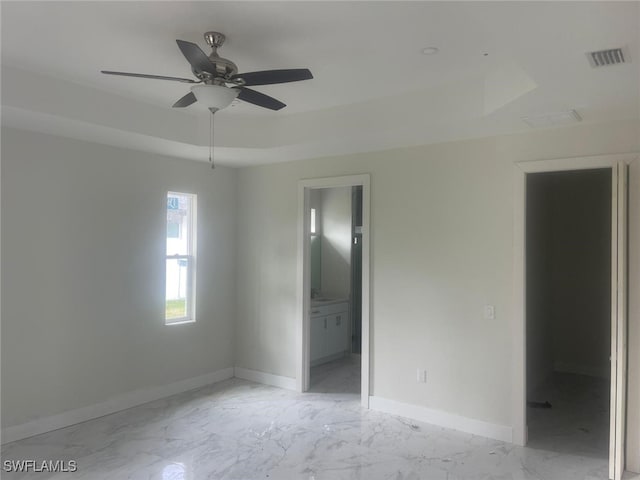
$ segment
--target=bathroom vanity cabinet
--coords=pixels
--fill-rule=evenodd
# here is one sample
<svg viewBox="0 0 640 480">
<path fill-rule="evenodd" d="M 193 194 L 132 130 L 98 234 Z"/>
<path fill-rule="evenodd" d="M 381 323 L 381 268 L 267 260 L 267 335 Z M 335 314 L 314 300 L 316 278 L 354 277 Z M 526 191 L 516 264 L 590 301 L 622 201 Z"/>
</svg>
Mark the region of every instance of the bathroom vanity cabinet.
<svg viewBox="0 0 640 480">
<path fill-rule="evenodd" d="M 341 357 L 348 353 L 349 345 L 348 339 L 349 331 L 349 305 L 348 301 L 337 301 L 326 304 L 312 304 L 310 315 L 310 322 L 311 326 L 310 331 L 310 360 L 312 365 L 316 365 L 330 361 Z"/>
</svg>

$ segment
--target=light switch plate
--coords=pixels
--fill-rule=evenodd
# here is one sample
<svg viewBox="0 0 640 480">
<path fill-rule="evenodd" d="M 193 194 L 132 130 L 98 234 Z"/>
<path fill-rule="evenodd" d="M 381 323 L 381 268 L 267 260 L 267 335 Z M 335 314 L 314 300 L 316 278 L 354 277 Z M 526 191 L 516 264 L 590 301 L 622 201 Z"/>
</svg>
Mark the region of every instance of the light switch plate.
<svg viewBox="0 0 640 480">
<path fill-rule="evenodd" d="M 485 305 L 484 308 L 484 319 L 489 320 L 494 320 L 495 318 L 495 306 L 491 305 Z"/>
</svg>

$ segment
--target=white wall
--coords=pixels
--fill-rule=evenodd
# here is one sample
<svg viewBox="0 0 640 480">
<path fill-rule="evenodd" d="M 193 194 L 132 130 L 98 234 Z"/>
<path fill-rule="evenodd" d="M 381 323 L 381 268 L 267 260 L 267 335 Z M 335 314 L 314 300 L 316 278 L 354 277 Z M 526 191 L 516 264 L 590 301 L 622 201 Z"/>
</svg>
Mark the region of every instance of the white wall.
<svg viewBox="0 0 640 480">
<path fill-rule="evenodd" d="M 514 135 L 242 169 L 238 175 L 238 249 L 244 253 L 238 258 L 237 348 L 236 365 L 290 377 L 295 377 L 296 275 L 297 184 L 300 179 L 361 173 L 371 173 L 372 371 L 372 394 L 502 425 L 511 425 L 511 323 L 513 288 L 513 165 L 514 161 L 640 151 L 640 122 L 619 122 L 605 125 L 586 125 Z M 482 305 L 496 305 L 496 320 L 482 320 Z M 415 382 L 416 366 L 428 369 L 428 384 Z"/>
<path fill-rule="evenodd" d="M 236 170 L 220 167 L 212 171 L 207 164 L 169 158 L 12 129 L 2 129 L 2 427 L 6 427 L 98 403 L 118 395 L 146 387 L 160 386 L 233 366 L 235 302 L 235 206 Z M 164 275 L 166 196 L 168 189 L 198 194 L 198 246 L 197 321 L 194 325 L 164 326 Z"/>
<path fill-rule="evenodd" d="M 321 188 L 321 212 L 322 254 L 321 259 L 322 285 L 321 290 L 323 295 L 333 298 L 349 298 L 350 294 L 351 230 L 351 187 Z"/>
</svg>

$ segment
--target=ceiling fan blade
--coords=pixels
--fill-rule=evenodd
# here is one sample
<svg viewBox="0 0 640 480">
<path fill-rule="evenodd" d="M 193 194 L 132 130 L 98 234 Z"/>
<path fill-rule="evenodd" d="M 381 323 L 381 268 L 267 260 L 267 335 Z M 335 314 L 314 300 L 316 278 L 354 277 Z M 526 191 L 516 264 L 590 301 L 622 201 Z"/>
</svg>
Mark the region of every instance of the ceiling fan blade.
<svg viewBox="0 0 640 480">
<path fill-rule="evenodd" d="M 215 66 L 197 44 L 181 40 L 176 40 L 179 48 L 194 70 L 198 72 L 207 72 L 215 75 L 216 71 Z"/>
<path fill-rule="evenodd" d="M 189 92 L 189 93 L 182 97 L 171 106 L 174 108 L 181 108 L 186 107 L 196 102 L 197 100 L 193 92 Z"/>
<path fill-rule="evenodd" d="M 230 78 L 235 79 L 240 78 L 245 81 L 244 85 L 251 86 L 285 83 L 312 79 L 313 76 L 309 69 L 285 69 L 283 70 L 269 70 L 265 71 L 249 72 L 235 75 Z"/>
<path fill-rule="evenodd" d="M 246 102 L 259 106 L 273 110 L 279 110 L 285 107 L 287 105 L 274 98 L 254 90 L 243 87 L 233 87 L 240 90 L 237 98 Z"/>
<path fill-rule="evenodd" d="M 164 76 L 144 74 L 123 72 L 111 71 L 106 71 L 102 70 L 101 73 L 111 75 L 144 78 L 148 78 L 153 79 L 174 81 L 186 83 L 200 83 L 196 81 L 191 79 L 175 77 Z"/>
</svg>

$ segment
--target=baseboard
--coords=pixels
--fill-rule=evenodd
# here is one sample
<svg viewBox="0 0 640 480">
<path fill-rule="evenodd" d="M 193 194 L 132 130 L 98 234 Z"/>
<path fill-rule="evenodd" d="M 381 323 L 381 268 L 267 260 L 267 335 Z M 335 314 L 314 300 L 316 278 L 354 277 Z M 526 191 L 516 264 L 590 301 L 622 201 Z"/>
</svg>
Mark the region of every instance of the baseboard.
<svg viewBox="0 0 640 480">
<path fill-rule="evenodd" d="M 2 443 L 8 443 L 62 428 L 90 420 L 156 400 L 225 380 L 234 377 L 234 368 L 227 368 L 207 374 L 183 380 L 162 386 L 141 389 L 115 396 L 104 402 L 46 417 L 38 418 L 22 424 L 7 427 L 2 430 Z"/>
<path fill-rule="evenodd" d="M 610 368 L 607 366 L 603 367 L 599 367 L 587 366 L 575 364 L 560 362 L 554 362 L 554 370 L 555 372 L 575 374 L 608 379 L 610 375 Z"/>
<path fill-rule="evenodd" d="M 369 396 L 369 403 L 370 409 L 404 417 L 426 423 L 485 437 L 499 440 L 511 443 L 513 439 L 512 427 L 490 423 L 453 414 L 420 406 L 409 404 L 374 396 Z"/>
<path fill-rule="evenodd" d="M 234 376 L 238 378 L 263 384 L 277 387 L 292 390 L 297 390 L 295 378 L 276 375 L 249 369 L 238 367 L 234 367 Z"/>
</svg>

